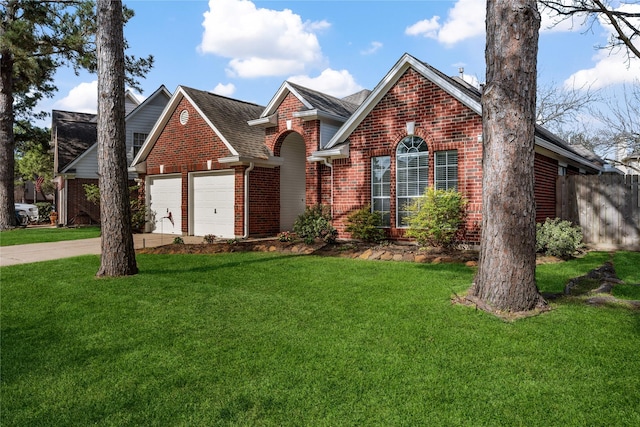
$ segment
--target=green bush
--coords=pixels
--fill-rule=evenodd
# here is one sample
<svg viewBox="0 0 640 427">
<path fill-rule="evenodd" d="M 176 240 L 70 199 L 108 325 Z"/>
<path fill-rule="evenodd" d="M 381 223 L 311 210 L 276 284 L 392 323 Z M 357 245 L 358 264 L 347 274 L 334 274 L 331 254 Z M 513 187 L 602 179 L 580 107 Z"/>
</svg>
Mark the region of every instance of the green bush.
<svg viewBox="0 0 640 427">
<path fill-rule="evenodd" d="M 182 237 L 175 237 L 173 241 L 173 244 L 184 244 L 184 241 Z"/>
<path fill-rule="evenodd" d="M 385 239 L 386 235 L 384 229 L 380 228 L 382 224 L 382 216 L 377 212 L 372 212 L 370 204 L 353 211 L 348 215 L 346 231 L 351 233 L 352 237 L 368 242 L 372 242 L 376 243 Z"/>
<path fill-rule="evenodd" d="M 148 211 L 144 201 L 139 198 L 139 186 L 135 185 L 129 188 L 131 220 L 131 226 L 134 231 L 142 231 L 148 219 L 147 218 Z M 100 190 L 98 185 L 92 184 L 83 184 L 87 201 L 99 206 L 100 204 Z"/>
<path fill-rule="evenodd" d="M 307 208 L 304 213 L 298 216 L 293 225 L 294 232 L 308 244 L 313 243 L 317 237 L 329 243 L 334 242 L 337 236 L 337 231 L 331 224 L 330 208 L 324 205 L 318 204 Z"/>
<path fill-rule="evenodd" d="M 51 203 L 47 202 L 38 202 L 35 204 L 38 208 L 39 220 L 41 222 L 48 222 L 49 220 L 49 216 L 53 209 L 53 207 Z"/>
<path fill-rule="evenodd" d="M 465 219 L 465 209 L 468 201 L 461 193 L 455 190 L 439 190 L 429 187 L 421 197 L 417 199 L 407 207 L 409 214 L 407 221 L 409 228 L 406 233 L 407 237 L 414 237 L 421 246 L 429 246 L 449 248 L 455 243 L 458 232 Z"/>
<path fill-rule="evenodd" d="M 582 241 L 583 237 L 580 226 L 574 226 L 571 222 L 557 218 L 553 219 L 547 218 L 544 223 L 536 223 L 536 250 L 549 256 L 555 256 L 566 259 L 572 257 L 577 251 L 583 247 Z"/>
<path fill-rule="evenodd" d="M 211 244 L 215 243 L 216 240 L 216 236 L 212 234 L 208 234 L 203 237 L 203 243 L 207 244 Z"/>
</svg>

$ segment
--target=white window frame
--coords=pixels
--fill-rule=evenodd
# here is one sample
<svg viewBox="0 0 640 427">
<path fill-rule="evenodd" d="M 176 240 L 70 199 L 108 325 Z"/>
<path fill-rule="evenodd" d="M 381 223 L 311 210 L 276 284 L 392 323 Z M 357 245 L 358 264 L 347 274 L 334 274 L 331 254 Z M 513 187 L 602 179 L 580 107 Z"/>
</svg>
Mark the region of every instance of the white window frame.
<svg viewBox="0 0 640 427">
<path fill-rule="evenodd" d="M 133 151 L 133 156 L 135 157 L 141 148 L 145 141 L 148 136 L 148 133 L 134 132 L 133 133 L 132 141 Z M 140 136 L 142 136 L 142 140 L 140 142 Z"/>
<path fill-rule="evenodd" d="M 453 150 L 437 151 L 434 155 L 434 187 L 437 189 L 447 190 L 449 189 L 458 190 L 458 150 Z M 444 178 L 439 177 L 439 172 L 444 173 Z M 444 155 L 444 163 L 439 164 L 443 157 Z"/>
<path fill-rule="evenodd" d="M 429 185 L 429 152 L 427 144 L 423 139 L 414 135 L 403 138 L 398 145 L 396 151 L 396 228 L 407 228 L 403 221 L 406 216 L 406 210 L 403 210 L 403 206 L 422 196 Z M 411 174 L 417 179 L 412 180 L 408 179 Z"/>
<path fill-rule="evenodd" d="M 390 227 L 390 207 L 391 171 L 391 156 L 376 156 L 371 158 L 371 211 L 380 213 L 382 220 L 382 227 L 386 228 Z M 386 164 L 386 171 L 384 168 L 376 167 L 378 159 L 382 159 Z"/>
</svg>

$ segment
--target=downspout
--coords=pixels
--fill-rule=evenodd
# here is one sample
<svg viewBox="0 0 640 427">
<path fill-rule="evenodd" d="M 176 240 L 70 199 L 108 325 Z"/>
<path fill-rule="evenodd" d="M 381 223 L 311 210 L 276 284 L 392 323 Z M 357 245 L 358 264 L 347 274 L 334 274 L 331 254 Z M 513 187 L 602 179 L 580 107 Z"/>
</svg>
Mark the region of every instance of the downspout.
<svg viewBox="0 0 640 427">
<path fill-rule="evenodd" d="M 255 166 L 251 161 L 249 167 L 245 170 L 244 177 L 244 233 L 242 237 L 244 239 L 248 238 L 249 232 L 249 173 L 253 170 Z"/>
<path fill-rule="evenodd" d="M 330 196 L 331 214 L 331 218 L 333 221 L 333 203 L 334 187 L 333 183 L 334 181 L 333 170 L 333 166 L 331 162 L 329 162 L 327 158 L 323 158 L 323 162 L 330 170 L 330 181 L 331 191 Z"/>
</svg>

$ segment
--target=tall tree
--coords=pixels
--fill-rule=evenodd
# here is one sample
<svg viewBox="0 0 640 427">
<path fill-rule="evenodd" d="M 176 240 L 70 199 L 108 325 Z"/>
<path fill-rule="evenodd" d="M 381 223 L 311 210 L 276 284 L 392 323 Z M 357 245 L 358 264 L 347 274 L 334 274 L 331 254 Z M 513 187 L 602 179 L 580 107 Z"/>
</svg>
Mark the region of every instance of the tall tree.
<svg viewBox="0 0 640 427">
<path fill-rule="evenodd" d="M 122 4 L 120 0 L 97 0 L 97 57 L 98 79 L 98 121 L 97 125 L 98 157 L 102 237 L 101 242 L 101 265 L 97 276 L 120 276 L 137 274 L 137 270 L 131 225 L 131 216 L 129 205 L 125 137 L 125 104 L 124 95 L 125 67 Z"/>
<path fill-rule="evenodd" d="M 534 143 L 538 38 L 540 19 L 535 0 L 488 0 L 486 19 L 486 86 L 482 96 L 483 132 L 483 215 L 480 254 L 478 270 L 468 298 L 489 310 L 513 312 L 527 311 L 546 305 L 536 286 L 535 277 L 536 254 L 535 247 L 534 156 Z"/>
<path fill-rule="evenodd" d="M 71 65 L 77 73 L 81 68 L 96 72 L 95 43 L 95 32 L 96 24 L 94 2 L 90 0 L 0 0 L 0 230 L 14 226 L 13 202 L 14 151 L 15 147 L 14 124 L 15 119 L 28 119 L 32 117 L 41 117 L 47 113 L 33 113 L 38 101 L 45 97 L 53 96 L 57 89 L 53 83 L 53 77 L 57 68 L 64 65 Z M 153 56 L 139 59 L 132 56 L 126 56 L 127 83 L 140 91 L 137 78 L 144 76 L 153 65 Z M 125 21 L 133 17 L 133 12 L 125 7 L 122 11 Z"/>
</svg>

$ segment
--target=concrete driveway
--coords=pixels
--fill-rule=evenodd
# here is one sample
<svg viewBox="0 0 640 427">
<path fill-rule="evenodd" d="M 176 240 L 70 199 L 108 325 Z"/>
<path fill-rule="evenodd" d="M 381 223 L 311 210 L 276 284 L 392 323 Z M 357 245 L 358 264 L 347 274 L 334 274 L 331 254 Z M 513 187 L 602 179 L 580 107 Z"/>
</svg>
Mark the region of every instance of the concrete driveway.
<svg viewBox="0 0 640 427">
<path fill-rule="evenodd" d="M 36 243 L 24 245 L 6 246 L 0 247 L 0 267 L 13 265 L 52 260 L 84 255 L 97 255 L 101 253 L 101 248 L 100 246 L 101 238 L 97 238 L 45 243 Z M 165 234 L 154 234 L 147 233 L 143 234 L 134 234 L 134 249 L 141 249 L 147 247 L 153 247 L 171 244 L 176 236 Z M 181 236 L 185 243 L 202 243 L 203 238 L 195 236 Z"/>
</svg>

